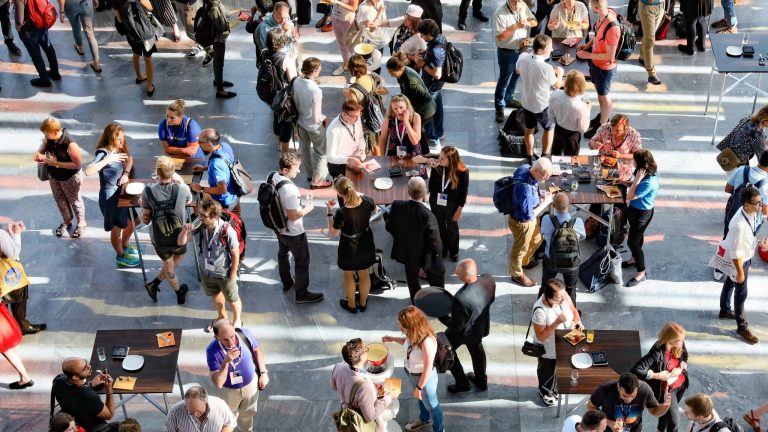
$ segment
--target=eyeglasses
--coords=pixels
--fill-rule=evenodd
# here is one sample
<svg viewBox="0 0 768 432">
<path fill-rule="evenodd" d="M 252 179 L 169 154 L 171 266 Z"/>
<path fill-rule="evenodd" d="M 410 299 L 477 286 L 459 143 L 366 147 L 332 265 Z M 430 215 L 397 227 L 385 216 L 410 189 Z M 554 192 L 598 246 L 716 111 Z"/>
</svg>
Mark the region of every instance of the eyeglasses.
<svg viewBox="0 0 768 432">
<path fill-rule="evenodd" d="M 199 215 L 200 218 L 205 219 L 213 219 L 214 217 L 210 215 L 204 214 L 201 212 Z"/>
<path fill-rule="evenodd" d="M 82 373 L 91 368 L 91 366 L 89 362 L 87 360 L 83 359 L 85 363 L 85 365 L 81 371 L 76 374 L 78 376 L 80 376 Z"/>
<path fill-rule="evenodd" d="M 750 204 L 757 207 L 761 207 L 763 206 L 763 202 L 761 201 L 759 201 L 755 203 L 750 202 L 749 204 Z"/>
</svg>

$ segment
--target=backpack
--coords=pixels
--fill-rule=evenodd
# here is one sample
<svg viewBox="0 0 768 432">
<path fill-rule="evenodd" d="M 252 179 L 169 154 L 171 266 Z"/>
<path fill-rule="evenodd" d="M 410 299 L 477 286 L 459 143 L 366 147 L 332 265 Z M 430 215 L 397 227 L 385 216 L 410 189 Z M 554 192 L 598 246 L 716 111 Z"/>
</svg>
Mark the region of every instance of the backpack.
<svg viewBox="0 0 768 432">
<path fill-rule="evenodd" d="M 370 130 L 377 133 L 381 131 L 385 110 L 382 98 L 376 91 L 371 92 L 367 91 L 363 86 L 356 82 L 349 87 L 356 89 L 365 96 L 362 104 L 363 108 L 361 118 L 361 122 Z M 381 84 L 381 78 L 376 74 L 372 74 L 375 89 Z"/>
<path fill-rule="evenodd" d="M 765 183 L 768 179 L 768 176 L 761 179 L 754 184 L 749 183 L 749 174 L 751 169 L 748 165 L 743 168 L 743 179 L 742 184 L 733 190 L 727 201 L 725 211 L 724 227 L 727 231 L 730 222 L 733 217 L 741 207 L 740 198 L 741 191 L 748 186 L 753 186 L 759 190 Z"/>
<path fill-rule="evenodd" d="M 270 173 L 265 182 L 260 185 L 257 198 L 262 221 L 264 226 L 276 232 L 284 231 L 287 227 L 287 219 L 284 212 L 281 200 L 278 193 L 279 189 L 286 184 L 291 183 L 290 180 L 283 180 L 274 185 L 272 179 L 277 172 Z"/>
<path fill-rule="evenodd" d="M 514 203 L 513 194 L 515 185 L 519 184 L 519 181 L 514 180 L 513 176 L 508 176 L 498 179 L 494 184 L 493 201 L 494 205 L 500 213 L 507 215 L 511 214 L 518 206 Z"/>
<path fill-rule="evenodd" d="M 178 248 L 177 240 L 184 223 L 184 215 L 176 213 L 176 202 L 179 190 L 179 186 L 173 183 L 172 188 L 171 196 L 168 200 L 158 201 L 152 191 L 152 187 L 146 188 L 147 196 L 149 199 L 152 210 L 152 224 L 153 242 L 156 248 Z"/>
<path fill-rule="evenodd" d="M 579 235 L 574 228 L 576 217 L 571 217 L 570 221 L 559 224 L 556 216 L 552 214 L 549 215 L 552 224 L 556 228 L 551 238 L 549 246 L 549 259 L 554 269 L 558 273 L 577 270 L 580 263 Z"/>
<path fill-rule="evenodd" d="M 619 41 L 615 55 L 615 58 L 620 61 L 626 61 L 634 51 L 636 44 L 636 40 L 635 33 L 631 26 L 624 22 L 623 18 L 617 15 L 617 20 L 609 21 L 602 35 L 602 39 L 605 40 L 607 32 L 614 26 L 619 26 L 620 32 L 620 36 Z"/>
<path fill-rule="evenodd" d="M 446 56 L 440 80 L 447 83 L 458 83 L 461 77 L 463 70 L 463 55 L 459 49 L 454 46 L 451 42 L 446 42 L 446 44 L 439 44 L 435 47 L 441 47 L 445 49 Z"/>
<path fill-rule="evenodd" d="M 298 121 L 298 111 L 294 100 L 293 89 L 293 84 L 296 78 L 294 77 L 288 84 L 279 91 L 272 102 L 271 107 L 273 111 L 276 115 L 279 122 L 286 122 L 294 124 Z"/>
<path fill-rule="evenodd" d="M 611 245 L 616 246 L 621 245 L 628 236 L 629 228 L 628 221 L 623 218 L 623 213 L 618 207 L 614 207 L 613 224 L 611 232 Z M 608 228 L 605 224 L 599 223 L 599 228 L 596 240 L 597 245 L 601 247 L 606 246 L 608 239 Z M 604 220 L 608 221 L 610 216 L 609 210 L 605 210 L 601 215 Z"/>
<path fill-rule="evenodd" d="M 397 286 L 394 280 L 386 276 L 386 271 L 383 265 L 383 251 L 380 249 L 376 249 L 375 254 L 375 263 L 370 267 L 369 272 L 371 283 L 371 291 L 376 290 L 392 290 Z"/>
<path fill-rule="evenodd" d="M 122 7 L 122 17 L 126 32 L 126 36 L 133 41 L 140 42 L 144 42 L 156 38 L 157 31 L 151 20 L 151 12 L 149 12 L 140 4 L 139 0 L 126 0 Z"/>
<path fill-rule="evenodd" d="M 207 47 L 213 45 L 214 40 L 216 35 L 216 31 L 210 11 L 210 9 L 201 6 L 197 11 L 194 18 L 193 24 L 195 40 L 200 46 Z"/>
<path fill-rule="evenodd" d="M 233 213 L 226 209 L 222 209 L 221 219 L 226 222 L 226 225 L 222 231 L 222 236 L 221 240 L 223 245 L 227 245 L 226 233 L 228 225 L 232 227 L 236 233 L 239 244 L 239 253 L 241 258 L 240 262 L 242 263 L 242 257 L 245 255 L 247 232 L 243 221 L 237 214 Z"/>
<path fill-rule="evenodd" d="M 258 95 L 261 100 L 268 104 L 272 104 L 276 96 L 281 89 L 285 87 L 284 74 L 282 70 L 282 63 L 285 59 L 285 53 L 281 52 L 275 53 L 277 61 L 274 60 L 267 49 L 263 49 L 259 55 L 260 59 L 257 76 L 256 89 Z"/>
<path fill-rule="evenodd" d="M 251 176 L 239 161 L 237 160 L 233 163 L 229 161 L 226 157 L 213 153 L 209 159 L 209 164 L 216 158 L 222 159 L 226 163 L 230 173 L 230 182 L 233 184 L 235 193 L 238 197 L 250 194 L 254 189 Z"/>
<path fill-rule="evenodd" d="M 57 12 L 53 4 L 48 0 L 27 0 L 27 13 L 30 21 L 31 21 L 35 28 L 42 29 L 49 29 L 54 25 L 57 19 Z"/>
<path fill-rule="evenodd" d="M 443 332 L 437 332 L 436 334 L 437 348 L 433 363 L 438 373 L 445 373 L 449 371 L 455 362 L 455 354 L 449 341 L 445 333 Z"/>
<path fill-rule="evenodd" d="M 377 426 L 375 420 L 366 423 L 364 418 L 360 412 L 349 405 L 355 400 L 356 393 L 366 380 L 356 380 L 351 389 L 348 399 L 349 403 L 343 402 L 340 410 L 331 414 L 336 427 L 339 432 L 374 432 Z"/>
<path fill-rule="evenodd" d="M 686 18 L 682 13 L 679 12 L 672 17 L 672 25 L 674 29 L 676 36 L 681 39 L 685 39 L 687 37 L 687 33 Z"/>
<path fill-rule="evenodd" d="M 718 432 L 721 430 L 728 428 L 732 432 L 744 432 L 744 428 L 731 417 L 725 417 L 719 422 L 717 422 L 711 426 L 708 432 Z"/>
</svg>

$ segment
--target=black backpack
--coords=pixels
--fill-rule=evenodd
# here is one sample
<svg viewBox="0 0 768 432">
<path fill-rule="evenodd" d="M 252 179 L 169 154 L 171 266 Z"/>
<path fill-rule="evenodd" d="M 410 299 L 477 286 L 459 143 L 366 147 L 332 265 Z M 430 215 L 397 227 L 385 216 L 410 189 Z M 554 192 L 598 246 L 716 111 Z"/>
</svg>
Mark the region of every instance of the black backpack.
<svg viewBox="0 0 768 432">
<path fill-rule="evenodd" d="M 386 275 L 386 271 L 383 265 L 383 251 L 380 249 L 376 249 L 375 254 L 375 263 L 369 268 L 369 273 L 371 284 L 371 291 L 375 290 L 380 291 L 393 289 L 397 286 L 394 280 L 393 280 Z"/>
<path fill-rule="evenodd" d="M 636 44 L 636 38 L 635 33 L 631 26 L 624 22 L 622 17 L 618 16 L 617 20 L 609 21 L 602 35 L 602 39 L 605 40 L 608 31 L 615 26 L 619 26 L 620 32 L 620 36 L 619 41 L 615 55 L 615 58 L 620 61 L 626 61 L 634 51 Z"/>
<path fill-rule="evenodd" d="M 385 109 L 381 95 L 375 92 L 368 92 L 360 83 L 355 82 L 349 87 L 355 89 L 362 93 L 364 97 L 362 104 L 363 108 L 361 118 L 361 122 L 370 130 L 377 133 L 380 133 L 384 119 Z M 374 82 L 374 89 L 378 87 L 381 83 L 381 78 L 376 74 L 371 74 Z"/>
<path fill-rule="evenodd" d="M 451 42 L 446 42 L 446 44 L 439 44 L 435 47 L 441 47 L 445 49 L 446 56 L 440 80 L 447 83 L 458 83 L 461 77 L 463 70 L 463 55 L 459 49 L 454 46 Z"/>
<path fill-rule="evenodd" d="M 753 184 L 749 183 L 749 174 L 751 169 L 748 165 L 743 168 L 743 179 L 742 184 L 733 190 L 727 201 L 724 221 L 725 233 L 727 234 L 728 227 L 731 220 L 742 206 L 740 202 L 740 196 L 741 192 L 745 187 L 750 186 L 760 189 L 768 178 L 767 176 Z"/>
<path fill-rule="evenodd" d="M 151 187 L 146 189 L 152 211 L 152 222 L 153 242 L 156 247 L 169 248 L 178 248 L 178 237 L 182 230 L 184 218 L 183 214 L 178 214 L 176 210 L 176 202 L 179 190 L 179 185 L 173 183 L 171 196 L 168 200 L 158 201 L 152 191 Z"/>
<path fill-rule="evenodd" d="M 687 36 L 687 30 L 686 17 L 681 13 L 679 12 L 672 17 L 672 25 L 674 29 L 676 36 L 681 39 L 685 39 Z"/>
<path fill-rule="evenodd" d="M 143 7 L 138 0 L 127 0 L 123 3 L 121 11 L 123 24 L 126 32 L 126 36 L 133 41 L 138 42 L 143 42 L 151 39 L 157 37 L 157 31 L 150 18 L 152 14 Z"/>
<path fill-rule="evenodd" d="M 519 182 L 514 180 L 513 176 L 508 176 L 498 179 L 494 184 L 493 201 L 494 205 L 500 213 L 507 215 L 511 214 L 518 206 L 514 203 L 513 194 L 515 185 L 519 184 Z"/>
<path fill-rule="evenodd" d="M 263 49 L 259 55 L 260 59 L 258 70 L 256 88 L 259 98 L 267 104 L 272 104 L 276 97 L 279 91 L 285 87 L 285 83 L 284 74 L 282 68 L 282 64 L 286 56 L 284 52 L 278 52 L 271 56 L 269 54 L 269 50 Z"/>
<path fill-rule="evenodd" d="M 278 193 L 279 189 L 286 184 L 291 183 L 290 180 L 283 180 L 274 185 L 272 179 L 278 172 L 271 172 L 266 181 L 259 186 L 257 199 L 259 203 L 259 208 L 263 224 L 268 228 L 276 232 L 284 231 L 287 227 L 287 219 L 283 210 L 283 206 Z"/>
<path fill-rule="evenodd" d="M 208 8 L 204 7 L 200 7 L 197 11 L 193 22 L 193 26 L 195 34 L 195 41 L 200 45 L 204 47 L 212 46 L 216 35 L 216 30 L 214 26 L 212 17 Z"/>
<path fill-rule="evenodd" d="M 443 332 L 437 332 L 436 334 L 437 348 L 433 363 L 438 373 L 445 373 L 449 371 L 455 362 L 455 353 L 445 333 Z"/>
<path fill-rule="evenodd" d="M 295 76 L 288 84 L 279 91 L 272 102 L 271 107 L 273 111 L 276 115 L 279 122 L 286 122 L 294 124 L 298 121 L 298 111 L 294 99 L 293 88 L 293 84 L 296 78 Z"/>
<path fill-rule="evenodd" d="M 222 159 L 226 163 L 230 173 L 230 182 L 233 184 L 235 193 L 238 197 L 250 194 L 254 189 L 250 174 L 246 170 L 241 163 L 237 160 L 233 163 L 229 161 L 226 157 L 222 157 L 221 155 L 215 153 L 210 156 L 209 164 L 216 158 Z"/>
<path fill-rule="evenodd" d="M 744 428 L 731 417 L 724 417 L 721 421 L 717 422 L 711 426 L 708 432 L 718 432 L 721 430 L 728 428 L 732 432 L 744 432 Z"/>
<path fill-rule="evenodd" d="M 580 263 L 580 258 L 579 235 L 574 228 L 576 217 L 571 217 L 570 221 L 559 224 L 557 217 L 551 214 L 549 216 L 552 223 L 556 228 L 552 236 L 549 246 L 549 259 L 554 270 L 559 273 L 577 270 Z"/>
</svg>

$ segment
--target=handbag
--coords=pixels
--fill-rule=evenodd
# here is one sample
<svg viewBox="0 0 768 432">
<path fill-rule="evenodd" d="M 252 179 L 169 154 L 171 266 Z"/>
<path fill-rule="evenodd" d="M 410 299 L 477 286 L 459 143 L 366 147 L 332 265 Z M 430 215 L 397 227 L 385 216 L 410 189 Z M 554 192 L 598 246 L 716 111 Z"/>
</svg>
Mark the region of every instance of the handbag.
<svg viewBox="0 0 768 432">
<path fill-rule="evenodd" d="M 717 270 L 735 281 L 737 276 L 737 272 L 733 261 L 726 256 L 726 249 L 723 245 L 725 241 L 721 241 L 716 252 L 709 261 L 708 266 Z"/>
<path fill-rule="evenodd" d="M 4 296 L 10 292 L 11 292 L 29 285 L 28 278 L 22 265 L 19 261 L 3 258 L 0 261 L 0 297 Z"/>
<path fill-rule="evenodd" d="M 736 168 L 742 164 L 738 157 L 732 148 L 727 147 L 718 154 L 716 158 L 717 162 L 723 170 L 727 172 L 732 170 Z"/>
<path fill-rule="evenodd" d="M 49 175 L 46 164 L 38 163 L 37 168 L 37 176 L 40 181 L 48 181 L 49 179 Z"/>
<path fill-rule="evenodd" d="M 621 265 L 622 259 L 620 254 L 610 245 L 606 246 L 595 251 L 592 256 L 579 266 L 579 278 L 587 288 L 589 293 L 593 293 L 608 287 L 610 285 L 623 286 Z"/>
<path fill-rule="evenodd" d="M 545 348 L 543 344 L 539 342 L 529 341 L 528 339 L 532 324 L 532 317 L 531 317 L 522 349 L 522 353 L 527 356 L 538 358 L 542 357 L 545 353 Z M 535 308 L 531 315 L 534 313 L 537 308 Z M 539 307 L 538 309 L 544 309 Z"/>
</svg>

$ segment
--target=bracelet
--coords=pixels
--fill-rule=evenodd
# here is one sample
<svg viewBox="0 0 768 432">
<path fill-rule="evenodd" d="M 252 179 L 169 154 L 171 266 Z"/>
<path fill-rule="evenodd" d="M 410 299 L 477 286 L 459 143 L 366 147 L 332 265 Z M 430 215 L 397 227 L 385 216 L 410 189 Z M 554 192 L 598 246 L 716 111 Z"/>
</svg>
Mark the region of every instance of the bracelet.
<svg viewBox="0 0 768 432">
<path fill-rule="evenodd" d="M 332 217 L 332 215 L 333 214 L 329 213 L 328 212 L 327 217 Z"/>
<path fill-rule="evenodd" d="M 423 388 L 418 385 L 416 387 L 419 391 L 423 391 Z"/>
</svg>

